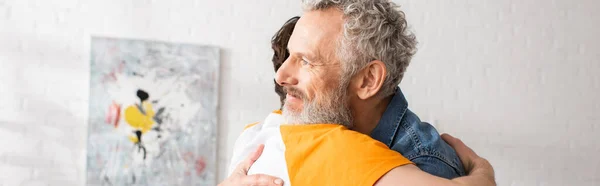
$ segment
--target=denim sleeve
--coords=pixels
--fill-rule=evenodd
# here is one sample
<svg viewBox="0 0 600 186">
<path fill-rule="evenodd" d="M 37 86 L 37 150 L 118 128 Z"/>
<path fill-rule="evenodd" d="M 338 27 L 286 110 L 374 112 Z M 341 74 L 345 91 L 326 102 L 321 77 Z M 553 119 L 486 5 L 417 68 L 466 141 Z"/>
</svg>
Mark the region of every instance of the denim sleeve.
<svg viewBox="0 0 600 186">
<path fill-rule="evenodd" d="M 425 122 L 421 122 L 417 116 L 409 110 L 407 110 L 404 117 L 400 123 L 400 126 L 396 132 L 396 137 L 392 146 L 390 148 L 397 151 L 413 162 L 422 170 L 430 174 L 440 177 L 451 179 L 465 175 L 463 166 L 455 151 L 442 139 L 436 129 L 430 124 Z"/>
<path fill-rule="evenodd" d="M 448 179 L 452 179 L 460 176 L 451 165 L 450 165 L 438 158 L 433 156 L 420 156 L 410 160 L 414 163 L 422 170 L 435 176 L 436 176 Z"/>
</svg>

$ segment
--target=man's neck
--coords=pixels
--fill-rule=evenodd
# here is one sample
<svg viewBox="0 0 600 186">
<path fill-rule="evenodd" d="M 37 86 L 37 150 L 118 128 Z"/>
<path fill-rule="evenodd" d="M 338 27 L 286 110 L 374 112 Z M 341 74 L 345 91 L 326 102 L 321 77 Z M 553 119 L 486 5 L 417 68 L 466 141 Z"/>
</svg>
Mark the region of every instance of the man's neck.
<svg viewBox="0 0 600 186">
<path fill-rule="evenodd" d="M 378 98 L 374 98 L 367 100 L 362 100 L 362 102 L 356 105 L 352 110 L 354 118 L 353 123 L 353 127 L 352 129 L 361 133 L 368 135 L 374 130 L 386 110 L 388 105 L 391 101 L 394 95 L 392 95 L 382 99 Z"/>
</svg>

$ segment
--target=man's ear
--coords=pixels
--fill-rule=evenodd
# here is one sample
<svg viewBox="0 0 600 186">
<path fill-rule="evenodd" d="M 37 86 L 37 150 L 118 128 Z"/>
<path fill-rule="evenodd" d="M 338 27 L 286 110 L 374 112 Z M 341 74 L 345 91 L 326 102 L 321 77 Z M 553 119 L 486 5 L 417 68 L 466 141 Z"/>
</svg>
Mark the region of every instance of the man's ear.
<svg viewBox="0 0 600 186">
<path fill-rule="evenodd" d="M 376 95 L 380 90 L 382 86 L 386 76 L 387 71 L 384 62 L 377 60 L 375 60 L 368 63 L 353 79 L 353 87 L 357 95 L 360 99 L 365 100 L 370 98 Z"/>
</svg>

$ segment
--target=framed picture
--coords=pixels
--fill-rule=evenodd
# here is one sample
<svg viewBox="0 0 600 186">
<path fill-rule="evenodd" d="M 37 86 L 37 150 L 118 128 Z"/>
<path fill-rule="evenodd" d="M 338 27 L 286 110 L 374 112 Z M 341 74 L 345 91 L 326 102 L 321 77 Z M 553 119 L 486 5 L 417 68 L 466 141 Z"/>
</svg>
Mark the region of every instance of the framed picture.
<svg viewBox="0 0 600 186">
<path fill-rule="evenodd" d="M 88 142 L 87 153 L 87 185 L 148 185 L 152 186 L 179 185 L 216 185 L 216 131 L 219 78 L 219 50 L 215 47 L 163 42 L 94 37 L 91 41 L 91 52 Z"/>
</svg>

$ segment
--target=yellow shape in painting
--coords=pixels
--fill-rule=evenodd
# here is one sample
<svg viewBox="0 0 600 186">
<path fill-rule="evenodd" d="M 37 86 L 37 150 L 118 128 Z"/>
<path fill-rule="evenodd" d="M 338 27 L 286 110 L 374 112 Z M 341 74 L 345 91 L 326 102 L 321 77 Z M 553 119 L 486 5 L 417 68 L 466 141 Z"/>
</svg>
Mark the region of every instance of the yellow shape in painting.
<svg viewBox="0 0 600 186">
<path fill-rule="evenodd" d="M 126 108 L 125 111 L 125 119 L 128 124 L 132 127 L 139 130 L 143 133 L 145 133 L 151 129 L 154 123 L 153 118 L 155 114 L 152 108 L 152 104 L 148 102 L 144 102 L 143 101 L 142 106 L 145 112 L 145 114 L 140 111 L 136 105 L 132 105 Z"/>
<path fill-rule="evenodd" d="M 135 136 L 132 135 L 128 136 L 130 141 L 134 143 L 137 143 L 138 142 L 138 138 Z"/>
</svg>

